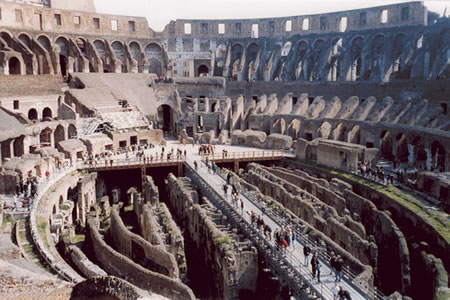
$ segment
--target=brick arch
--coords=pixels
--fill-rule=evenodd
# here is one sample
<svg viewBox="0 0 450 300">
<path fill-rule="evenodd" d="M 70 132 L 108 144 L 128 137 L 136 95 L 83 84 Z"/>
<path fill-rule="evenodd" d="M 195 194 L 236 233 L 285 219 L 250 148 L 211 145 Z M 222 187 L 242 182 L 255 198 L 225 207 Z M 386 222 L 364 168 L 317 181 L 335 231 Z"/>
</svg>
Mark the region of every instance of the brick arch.
<svg viewBox="0 0 450 300">
<path fill-rule="evenodd" d="M 360 126 L 358 125 L 354 125 L 351 130 L 347 133 L 347 140 L 345 140 L 349 143 L 358 144 L 360 144 Z"/>
<path fill-rule="evenodd" d="M 323 138 L 327 139 L 330 137 L 332 130 L 332 126 L 329 122 L 325 121 L 324 121 L 317 130 L 317 135 L 319 138 Z"/>
<path fill-rule="evenodd" d="M 394 159 L 392 151 L 393 147 L 393 137 L 390 131 L 388 130 L 383 130 L 380 135 L 380 148 L 381 156 L 389 160 L 393 160 Z"/>
<path fill-rule="evenodd" d="M 8 46 L 10 46 L 11 40 L 13 36 L 13 34 L 7 30 L 3 29 L 1 29 L 0 32 L 0 38 L 1 38 L 6 42 Z"/>
<path fill-rule="evenodd" d="M 342 123 L 340 123 L 333 129 L 332 136 L 333 140 L 341 141 L 345 141 L 346 134 L 347 130 L 346 126 Z"/>
<path fill-rule="evenodd" d="M 142 47 L 140 43 L 138 41 L 132 40 L 128 45 L 128 46 L 130 49 L 130 51 L 134 59 L 136 59 L 136 60 L 140 58 L 140 55 L 142 51 Z"/>
<path fill-rule="evenodd" d="M 44 34 L 40 34 L 36 39 L 42 46 L 44 48 L 50 53 L 52 50 L 53 45 L 52 42 L 51 38 L 48 35 Z"/>
<path fill-rule="evenodd" d="M 27 34 L 29 33 L 24 32 L 20 32 L 17 36 L 19 40 L 23 42 L 27 47 L 31 47 L 31 43 L 32 39 L 31 35 Z"/>
</svg>

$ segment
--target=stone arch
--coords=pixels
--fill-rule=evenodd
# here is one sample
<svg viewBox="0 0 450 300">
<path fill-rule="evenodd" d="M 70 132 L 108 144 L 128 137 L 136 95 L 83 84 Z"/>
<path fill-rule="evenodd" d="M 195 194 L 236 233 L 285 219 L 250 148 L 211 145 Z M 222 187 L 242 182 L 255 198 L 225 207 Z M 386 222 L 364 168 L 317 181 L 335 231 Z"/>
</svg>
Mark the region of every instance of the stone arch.
<svg viewBox="0 0 450 300">
<path fill-rule="evenodd" d="M 348 132 L 347 137 L 347 142 L 355 144 L 360 144 L 360 126 L 358 125 L 356 125 Z"/>
<path fill-rule="evenodd" d="M 56 146 L 59 142 L 66 140 L 65 139 L 65 130 L 64 128 L 61 124 L 57 126 L 54 132 L 54 140 Z"/>
<path fill-rule="evenodd" d="M 287 130 L 287 135 L 291 136 L 293 139 L 297 139 L 299 137 L 301 126 L 301 120 L 297 119 L 293 119 L 290 123 Z"/>
<path fill-rule="evenodd" d="M 58 210 L 57 211 L 57 206 L 55 202 L 53 205 L 52 211 L 52 215 L 55 215 L 56 214 Z"/>
<path fill-rule="evenodd" d="M 296 52 L 297 59 L 296 63 L 295 78 L 297 79 L 301 79 L 305 80 L 308 78 L 309 74 L 308 70 L 310 70 L 310 66 L 308 66 L 308 60 L 304 59 L 307 55 L 309 47 L 308 41 L 302 40 L 297 43 Z"/>
<path fill-rule="evenodd" d="M 340 123 L 339 123 L 333 131 L 332 136 L 333 134 L 333 139 L 339 141 L 345 141 L 346 133 L 347 129 L 344 124 Z"/>
<path fill-rule="evenodd" d="M 66 76 L 70 70 L 74 70 L 69 66 L 69 51 L 70 53 L 69 43 L 68 39 L 64 36 L 59 36 L 55 41 L 56 45 L 58 45 L 60 50 L 59 53 L 59 65 L 60 71 L 63 76 Z"/>
<path fill-rule="evenodd" d="M 351 46 L 351 61 L 352 61 L 350 73 L 350 79 L 351 81 L 355 81 L 360 80 L 361 76 L 362 64 L 363 60 L 362 59 L 362 53 L 364 45 L 364 38 L 361 36 L 357 36 L 352 39 Z"/>
<path fill-rule="evenodd" d="M 326 121 L 321 124 L 321 125 L 318 129 L 318 135 L 316 135 L 320 138 L 328 139 L 330 136 L 332 128 L 331 124 L 328 122 Z"/>
<path fill-rule="evenodd" d="M 158 122 L 160 125 L 161 129 L 165 132 L 169 132 L 173 130 L 174 124 L 174 111 L 172 107 L 170 105 L 166 104 L 162 104 L 157 108 L 158 116 Z"/>
<path fill-rule="evenodd" d="M 226 60 L 227 52 L 227 47 L 225 44 L 221 43 L 216 47 L 215 54 L 215 61 L 214 76 L 223 76 L 223 72 Z"/>
<path fill-rule="evenodd" d="M 162 61 L 163 55 L 161 46 L 158 43 L 152 42 L 145 47 L 145 56 L 149 63 L 149 73 L 154 73 L 161 77 L 162 74 Z"/>
<path fill-rule="evenodd" d="M 8 62 L 9 75 L 21 75 L 22 73 L 22 65 L 20 61 L 17 57 L 13 56 L 8 61 Z"/>
<path fill-rule="evenodd" d="M 31 108 L 30 110 L 29 108 L 28 115 L 28 119 L 32 121 L 37 120 L 38 118 L 38 113 L 36 109 L 35 108 Z"/>
<path fill-rule="evenodd" d="M 200 74 L 209 74 L 209 69 L 207 65 L 203 64 L 201 64 L 198 68 L 197 72 L 198 71 L 197 75 L 198 73 L 198 76 L 203 76 Z"/>
<path fill-rule="evenodd" d="M 58 202 L 60 208 L 63 204 L 64 202 L 64 199 L 62 195 L 59 196 L 59 201 Z"/>
<path fill-rule="evenodd" d="M 26 136 L 22 135 L 20 136 L 14 140 L 13 146 L 14 154 L 15 157 L 19 157 L 23 155 L 24 153 L 24 141 L 25 137 Z"/>
<path fill-rule="evenodd" d="M 370 55 L 371 63 L 369 68 L 367 74 L 364 75 L 364 79 L 382 79 L 382 75 L 384 67 L 383 65 L 384 55 L 385 41 L 386 39 L 384 34 L 378 33 L 371 41 L 371 48 Z"/>
<path fill-rule="evenodd" d="M 11 40 L 13 35 L 8 31 L 3 29 L 2 30 L 0 33 L 0 38 L 1 38 L 5 41 L 8 46 L 11 46 Z"/>
<path fill-rule="evenodd" d="M 77 129 L 74 124 L 69 124 L 68 129 L 68 137 L 69 139 L 76 138 L 77 136 Z"/>
<path fill-rule="evenodd" d="M 401 57 L 407 43 L 408 38 L 406 34 L 402 33 L 400 33 L 395 36 L 393 44 L 392 55 L 392 62 L 393 60 L 392 71 L 393 73 L 397 72 L 401 72 L 405 62 L 404 61 L 403 62 Z"/>
<path fill-rule="evenodd" d="M 260 51 L 260 46 L 256 43 L 250 43 L 247 48 L 247 56 L 248 70 L 248 74 L 247 78 L 250 80 L 257 80 L 258 78 L 258 67 L 259 65 L 257 60 L 259 51 Z"/>
<path fill-rule="evenodd" d="M 51 39 L 46 35 L 44 34 L 42 34 L 38 36 L 37 40 L 42 46 L 43 47 L 50 53 L 51 53 L 52 47 Z"/>
<path fill-rule="evenodd" d="M 240 66 L 241 59 L 244 52 L 244 48 L 242 44 L 240 43 L 234 43 L 231 48 L 231 55 L 230 66 L 232 73 L 231 71 L 232 76 L 234 76 L 241 71 Z"/>
<path fill-rule="evenodd" d="M 281 56 L 284 57 L 289 55 L 292 47 L 292 42 L 290 41 L 286 41 L 288 42 L 285 42 L 281 50 Z"/>
<path fill-rule="evenodd" d="M 436 169 L 436 168 L 441 172 L 445 172 L 446 162 L 447 153 L 445 149 L 439 141 L 434 141 L 431 145 L 432 165 L 432 169 Z"/>
<path fill-rule="evenodd" d="M 45 127 L 40 133 L 40 146 L 43 147 L 51 147 L 52 145 L 52 138 L 51 140 L 52 135 L 52 131 L 49 127 Z"/>
<path fill-rule="evenodd" d="M 19 40 L 23 42 L 26 46 L 30 48 L 31 46 L 31 42 L 32 38 L 31 37 L 28 33 L 23 32 L 18 35 Z"/>
<path fill-rule="evenodd" d="M 129 45 L 130 51 L 132 56 L 135 60 L 139 60 L 141 53 L 141 47 L 140 43 L 136 41 L 132 41 Z"/>
<path fill-rule="evenodd" d="M 343 41 L 342 37 L 337 37 L 332 41 L 330 54 L 331 54 L 330 58 L 330 62 L 331 66 L 330 65 L 329 81 L 336 81 L 340 78 L 341 60 L 342 53 L 343 49 L 342 43 Z"/>
<path fill-rule="evenodd" d="M 287 128 L 286 127 L 286 123 L 285 119 L 281 118 L 279 118 L 274 122 L 273 129 L 273 133 L 285 134 Z"/>
<path fill-rule="evenodd" d="M 103 65 L 103 72 L 106 73 L 112 72 L 111 65 L 109 64 L 109 60 L 107 60 L 107 55 L 105 43 L 103 40 L 95 40 L 93 43 L 94 46 L 98 54 L 98 55 L 102 61 Z"/>
<path fill-rule="evenodd" d="M 118 41 L 114 41 L 113 43 L 112 41 L 111 47 L 114 52 L 115 56 L 121 63 L 121 72 L 123 73 L 127 72 L 126 59 L 125 55 L 124 46 L 122 42 Z"/>
<path fill-rule="evenodd" d="M 413 149 L 414 157 L 414 161 L 420 165 L 424 168 L 425 168 L 425 164 L 427 159 L 427 154 L 425 150 L 425 146 L 423 140 L 421 136 L 417 135 L 412 139 L 411 144 L 414 148 Z"/>
<path fill-rule="evenodd" d="M 52 111 L 49 107 L 45 107 L 43 110 L 42 115 L 42 119 L 48 118 L 52 118 Z"/>
<path fill-rule="evenodd" d="M 389 160 L 393 160 L 394 159 L 392 151 L 393 148 L 392 137 L 391 133 L 387 130 L 383 130 L 381 134 L 380 135 L 380 148 L 381 156 Z"/>
<path fill-rule="evenodd" d="M 396 136 L 396 147 L 392 149 L 395 149 L 395 153 L 393 153 L 400 161 L 401 162 L 407 162 L 408 160 L 408 149 L 406 136 L 402 133 L 401 133 Z"/>
</svg>

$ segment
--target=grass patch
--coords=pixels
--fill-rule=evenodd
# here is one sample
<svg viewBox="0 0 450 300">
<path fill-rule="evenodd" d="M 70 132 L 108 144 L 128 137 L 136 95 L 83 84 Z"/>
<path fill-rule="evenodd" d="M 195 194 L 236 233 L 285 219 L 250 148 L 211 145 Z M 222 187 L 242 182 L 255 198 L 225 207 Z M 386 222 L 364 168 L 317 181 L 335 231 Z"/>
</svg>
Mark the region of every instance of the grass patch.
<svg viewBox="0 0 450 300">
<path fill-rule="evenodd" d="M 219 237 L 216 240 L 216 241 L 219 245 L 228 244 L 230 246 L 232 246 L 232 242 L 229 236 L 224 235 Z"/>
<path fill-rule="evenodd" d="M 44 242 L 46 247 L 49 249 L 50 247 L 49 243 L 48 243 L 46 231 L 47 223 L 43 218 L 39 218 L 39 222 L 37 226 L 39 232 Z"/>
<path fill-rule="evenodd" d="M 445 213 L 429 209 L 430 207 L 417 200 L 414 196 L 406 192 L 405 192 L 394 186 L 387 187 L 375 184 L 372 182 L 358 176 L 338 170 L 330 168 L 310 162 L 296 160 L 291 162 L 295 165 L 307 167 L 311 167 L 320 171 L 323 171 L 333 175 L 338 178 L 343 179 L 351 183 L 357 183 L 375 190 L 381 194 L 383 194 L 407 208 L 409 209 L 422 218 L 429 224 L 450 244 L 450 221 Z"/>
<path fill-rule="evenodd" d="M 61 205 L 60 208 L 60 210 L 69 210 L 70 208 L 70 206 L 68 205 Z"/>
<path fill-rule="evenodd" d="M 73 244 L 82 243 L 85 241 L 85 235 L 83 234 L 76 234 L 73 239 L 72 242 Z"/>
<path fill-rule="evenodd" d="M 133 205 L 129 205 L 124 207 L 124 212 L 132 212 L 134 210 Z"/>
</svg>

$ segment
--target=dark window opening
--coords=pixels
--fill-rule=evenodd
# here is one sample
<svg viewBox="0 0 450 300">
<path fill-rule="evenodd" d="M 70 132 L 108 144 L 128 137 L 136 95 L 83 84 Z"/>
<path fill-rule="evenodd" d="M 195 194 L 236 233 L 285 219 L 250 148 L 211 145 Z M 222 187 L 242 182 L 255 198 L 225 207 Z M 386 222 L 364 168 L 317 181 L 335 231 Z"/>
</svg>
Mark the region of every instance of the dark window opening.
<svg viewBox="0 0 450 300">
<path fill-rule="evenodd" d="M 403 7 L 402 9 L 401 16 L 401 20 L 403 21 L 407 21 L 409 18 L 409 7 Z"/>
<path fill-rule="evenodd" d="M 128 24 L 129 30 L 130 32 L 134 32 L 136 31 L 135 26 L 135 21 L 129 21 Z"/>
<path fill-rule="evenodd" d="M 320 30 L 326 30 L 327 24 L 327 18 L 325 17 L 321 17 L 320 20 Z"/>
<path fill-rule="evenodd" d="M 237 34 L 241 34 L 241 23 L 236 23 L 235 26 L 235 33 Z"/>
<path fill-rule="evenodd" d="M 298 100 L 298 98 L 296 97 L 292 97 L 292 105 L 296 105 Z"/>
<path fill-rule="evenodd" d="M 366 25 L 367 23 L 367 16 L 366 12 L 362 12 L 361 14 L 360 12 L 360 25 Z"/>
<path fill-rule="evenodd" d="M 61 16 L 60 14 L 56 14 L 54 15 L 55 17 L 56 25 L 60 26 L 62 25 Z"/>
<path fill-rule="evenodd" d="M 258 96 L 252 96 L 252 99 L 256 101 L 257 103 L 258 101 Z"/>
<path fill-rule="evenodd" d="M 274 21 L 270 21 L 269 24 L 269 31 L 270 33 L 274 33 L 275 29 L 275 23 Z"/>
<path fill-rule="evenodd" d="M 100 19 L 98 18 L 93 18 L 93 22 L 95 30 L 96 29 L 100 29 Z"/>
<path fill-rule="evenodd" d="M 15 109 L 19 109 L 19 100 L 14 100 L 13 103 L 13 108 Z"/>
<path fill-rule="evenodd" d="M 306 133 L 305 135 L 305 139 L 308 141 L 312 141 L 313 139 L 313 135 L 310 133 Z"/>
<path fill-rule="evenodd" d="M 366 99 L 365 100 L 364 98 L 360 100 L 360 104 L 364 103 Z"/>
<path fill-rule="evenodd" d="M 311 105 L 313 103 L 314 99 L 314 97 L 308 97 L 309 105 Z"/>
<path fill-rule="evenodd" d="M 366 144 L 366 148 L 369 148 L 367 149 L 372 148 L 374 147 L 374 144 L 371 142 L 367 142 Z"/>
<path fill-rule="evenodd" d="M 208 34 L 208 24 L 206 23 L 202 23 L 201 26 L 201 30 L 202 34 Z"/>
<path fill-rule="evenodd" d="M 206 97 L 202 95 L 198 97 L 200 98 L 201 99 L 207 98 Z"/>
</svg>

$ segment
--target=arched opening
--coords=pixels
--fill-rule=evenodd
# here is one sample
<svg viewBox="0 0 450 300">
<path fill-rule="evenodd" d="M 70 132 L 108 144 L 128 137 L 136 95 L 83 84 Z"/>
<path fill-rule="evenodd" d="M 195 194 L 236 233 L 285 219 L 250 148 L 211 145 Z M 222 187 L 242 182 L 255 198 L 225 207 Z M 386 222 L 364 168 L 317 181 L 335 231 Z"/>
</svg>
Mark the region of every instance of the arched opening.
<svg viewBox="0 0 450 300">
<path fill-rule="evenodd" d="M 121 42 L 116 41 L 112 43 L 111 48 L 112 48 L 117 59 L 120 60 L 121 64 L 121 73 L 123 73 L 127 72 L 127 69 L 125 57 L 124 48 Z"/>
<path fill-rule="evenodd" d="M 54 138 L 55 144 L 56 145 L 60 142 L 64 140 L 65 140 L 65 131 L 63 126 L 62 125 L 58 125 L 55 130 L 54 134 Z"/>
<path fill-rule="evenodd" d="M 73 139 L 77 138 L 77 131 L 76 127 L 72 124 L 71 123 L 68 127 L 68 137 L 69 139 Z"/>
<path fill-rule="evenodd" d="M 296 79 L 299 79 L 306 80 L 308 72 L 308 68 L 309 68 L 307 59 L 303 59 L 307 56 L 308 48 L 308 43 L 305 41 L 300 41 L 297 45 L 297 58 L 295 74 Z"/>
<path fill-rule="evenodd" d="M 51 140 L 52 130 L 48 127 L 41 131 L 40 136 L 40 146 L 43 147 L 51 147 Z"/>
<path fill-rule="evenodd" d="M 206 74 L 202 76 L 204 76 L 208 74 L 209 72 L 209 68 L 205 65 L 200 65 L 198 68 L 198 75 L 199 77 L 203 75 L 201 74 Z"/>
<path fill-rule="evenodd" d="M 329 122 L 323 122 L 321 126 L 319 127 L 318 132 L 318 137 L 321 138 L 328 139 L 331 133 L 332 127 Z"/>
<path fill-rule="evenodd" d="M 32 121 L 37 120 L 38 118 L 38 114 L 36 109 L 32 108 L 28 111 L 28 119 Z"/>
<path fill-rule="evenodd" d="M 57 209 L 56 204 L 53 205 L 52 214 L 55 215 L 57 213 Z"/>
<path fill-rule="evenodd" d="M 60 195 L 59 200 L 59 206 L 61 207 L 63 204 L 64 200 L 62 195 Z"/>
<path fill-rule="evenodd" d="M 50 108 L 49 107 L 45 107 L 43 110 L 42 117 L 43 119 L 48 118 L 52 118 L 52 112 Z"/>
<path fill-rule="evenodd" d="M 420 136 L 416 136 L 413 140 L 411 145 L 413 146 L 414 159 L 418 166 L 424 169 L 425 169 L 427 157 L 427 153 L 426 153 L 422 138 Z"/>
<path fill-rule="evenodd" d="M 362 37 L 358 37 L 353 40 L 351 48 L 352 62 L 350 73 L 350 79 L 351 81 L 355 81 L 359 80 L 361 76 L 362 60 L 361 56 L 363 47 L 364 45 L 364 40 Z"/>
<path fill-rule="evenodd" d="M 170 132 L 173 130 L 172 125 L 173 112 L 172 108 L 168 105 L 165 104 L 158 107 L 158 123 L 164 132 Z"/>
<path fill-rule="evenodd" d="M 397 153 L 396 152 L 397 157 L 400 161 L 401 162 L 407 162 L 408 160 L 408 151 L 406 138 L 404 134 L 398 134 L 396 137 L 396 141 L 397 147 L 395 148 Z"/>
<path fill-rule="evenodd" d="M 217 46 L 215 54 L 216 54 L 215 64 L 216 64 L 215 68 L 214 69 L 214 76 L 223 76 L 223 69 L 224 67 L 227 54 L 227 49 L 226 45 L 222 44 L 221 44 Z"/>
<path fill-rule="evenodd" d="M 442 145 L 442 144 L 437 141 L 434 141 L 431 146 L 432 162 L 432 168 L 435 169 L 439 170 L 441 172 L 445 172 L 446 157 L 446 153 L 445 149 Z"/>
<path fill-rule="evenodd" d="M 341 62 L 341 58 L 343 50 L 342 43 L 342 38 L 336 38 L 332 43 L 331 55 L 330 59 L 330 63 L 329 80 L 332 81 L 337 81 L 340 77 Z"/>
<path fill-rule="evenodd" d="M 339 141 L 345 141 L 346 131 L 346 127 L 342 124 L 340 124 L 334 129 L 333 134 L 333 139 Z"/>
<path fill-rule="evenodd" d="M 386 130 L 385 130 L 381 133 L 380 138 L 380 146 L 381 156 L 386 159 L 391 160 L 395 159 L 394 158 L 392 152 L 392 146 L 393 148 L 392 141 L 392 137 L 390 132 Z"/>
<path fill-rule="evenodd" d="M 15 157 L 19 157 L 23 155 L 24 153 L 24 140 L 25 136 L 22 135 L 14 140 L 13 146 L 14 150 L 14 155 Z"/>
<path fill-rule="evenodd" d="M 273 126 L 273 133 L 285 134 L 286 128 L 286 121 L 282 118 L 280 118 L 276 120 Z"/>
<path fill-rule="evenodd" d="M 360 144 L 360 129 L 359 125 L 355 125 L 348 133 L 347 142 L 355 144 Z"/>
<path fill-rule="evenodd" d="M 297 119 L 293 119 L 295 120 L 292 120 L 288 127 L 288 132 L 286 133 L 294 139 L 297 139 L 299 135 L 300 131 L 301 123 L 301 121 Z"/>
<path fill-rule="evenodd" d="M 258 57 L 259 49 L 259 45 L 252 43 L 247 48 L 247 52 L 248 70 L 247 79 L 252 80 L 258 80 L 258 72 L 259 64 Z"/>
<path fill-rule="evenodd" d="M 231 49 L 231 61 L 230 65 L 231 71 L 231 75 L 235 77 L 241 70 L 241 63 L 240 65 L 241 60 L 244 50 L 243 46 L 240 44 L 234 44 Z"/>
<path fill-rule="evenodd" d="M 18 58 L 14 57 L 11 57 L 8 62 L 9 74 L 12 75 L 20 75 L 21 73 L 21 64 Z"/>
<path fill-rule="evenodd" d="M 60 60 L 60 68 L 62 76 L 66 76 L 67 74 L 67 58 L 64 56 L 60 54 L 59 56 Z"/>
<path fill-rule="evenodd" d="M 158 77 L 162 76 L 163 75 L 162 68 L 162 50 L 160 46 L 155 43 L 151 43 L 146 46 L 146 47 L 144 51 L 149 64 L 149 73 L 153 73 L 158 75 Z"/>
</svg>

